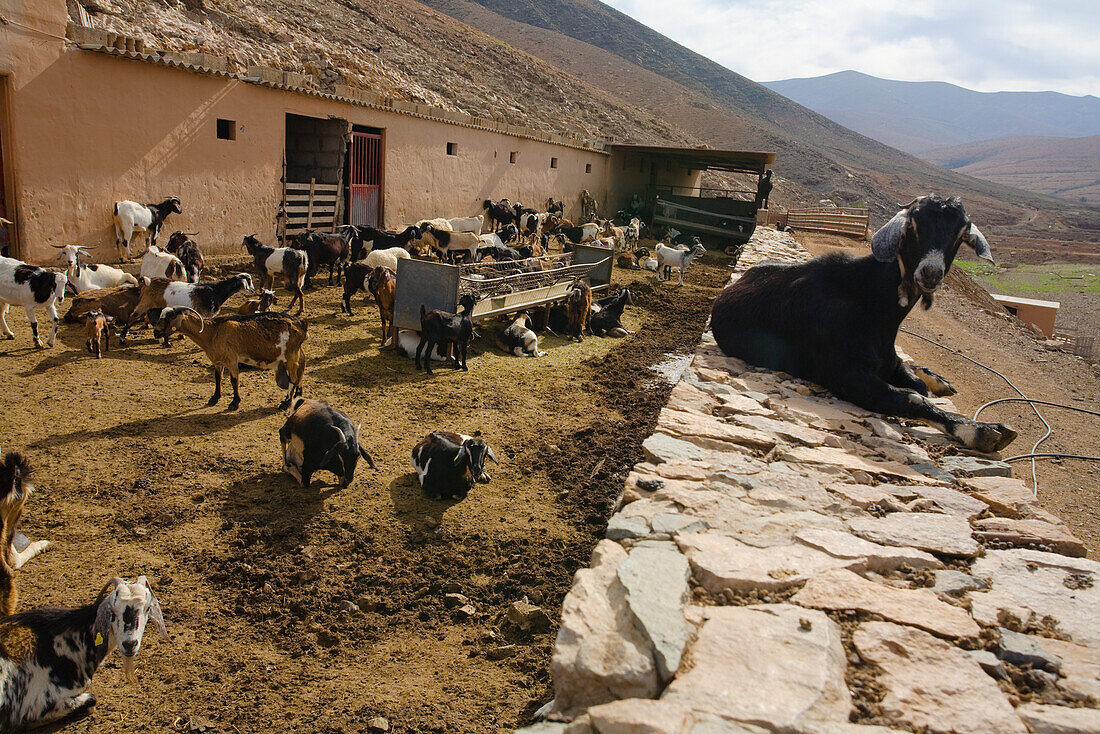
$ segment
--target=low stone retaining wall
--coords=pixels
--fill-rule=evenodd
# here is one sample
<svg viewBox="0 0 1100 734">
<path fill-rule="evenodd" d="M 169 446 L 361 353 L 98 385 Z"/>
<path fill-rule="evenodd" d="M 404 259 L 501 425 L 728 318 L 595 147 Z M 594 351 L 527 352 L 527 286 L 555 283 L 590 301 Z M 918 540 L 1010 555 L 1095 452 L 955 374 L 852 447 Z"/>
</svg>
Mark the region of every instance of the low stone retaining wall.
<svg viewBox="0 0 1100 734">
<path fill-rule="evenodd" d="M 955 732 L 1100 732 L 1100 564 L 1083 558 L 1085 547 L 1058 519 L 1043 510 L 1006 464 L 968 454 L 935 429 L 905 425 L 832 398 L 816 386 L 724 357 L 707 333 L 644 446 L 650 460 L 636 466 L 625 484 L 621 507 L 564 601 L 552 666 L 555 694 L 549 720 L 522 731 L 576 734 L 774 732 L 817 734 L 904 731 Z M 758 229 L 733 277 L 762 259 L 800 260 L 808 256 L 789 236 Z"/>
</svg>

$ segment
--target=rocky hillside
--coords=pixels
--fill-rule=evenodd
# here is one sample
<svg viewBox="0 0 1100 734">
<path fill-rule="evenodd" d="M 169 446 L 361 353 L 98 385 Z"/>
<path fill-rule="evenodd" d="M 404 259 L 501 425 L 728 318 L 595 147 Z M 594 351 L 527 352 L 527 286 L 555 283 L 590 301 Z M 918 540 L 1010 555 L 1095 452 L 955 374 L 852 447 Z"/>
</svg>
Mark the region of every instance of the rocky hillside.
<svg viewBox="0 0 1100 734">
<path fill-rule="evenodd" d="M 692 52 L 594 0 L 518 0 L 514 2 L 451 0 L 364 2 L 353 0 L 308 0 L 292 3 L 269 0 L 185 0 L 181 3 L 147 3 L 136 0 L 94 0 L 95 25 L 144 39 L 151 46 L 177 51 L 204 51 L 230 57 L 240 68 L 256 63 L 314 75 L 323 88 L 339 82 L 363 86 L 383 94 L 545 130 L 569 130 L 631 142 L 693 144 L 777 151 L 780 181 L 772 200 L 793 206 L 829 196 L 839 203 L 868 205 L 878 220 L 892 214 L 894 202 L 931 190 L 960 193 L 984 224 L 1044 234 L 1048 227 L 1100 227 L 1100 215 L 1068 213 L 1066 203 L 948 172 L 855 133 Z"/>
</svg>

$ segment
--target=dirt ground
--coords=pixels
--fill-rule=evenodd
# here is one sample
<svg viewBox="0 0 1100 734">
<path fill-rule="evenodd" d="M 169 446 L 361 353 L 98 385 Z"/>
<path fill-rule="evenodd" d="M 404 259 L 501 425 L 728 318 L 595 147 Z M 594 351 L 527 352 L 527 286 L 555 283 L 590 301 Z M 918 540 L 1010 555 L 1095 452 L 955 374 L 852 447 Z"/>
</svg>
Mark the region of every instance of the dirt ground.
<svg viewBox="0 0 1100 734">
<path fill-rule="evenodd" d="M 1059 350 L 1051 350 L 1016 321 L 1008 321 L 986 309 L 985 295 L 970 282 L 961 280 L 953 268 L 946 287 L 937 295 L 932 310 L 914 309 L 902 327 L 961 352 L 1004 374 L 1029 397 L 1096 410 L 1100 408 L 1100 375 L 1085 361 Z M 1045 508 L 1063 518 L 1075 533 L 1090 547 L 1089 558 L 1100 559 L 1100 463 L 1071 460 L 1037 460 L 1038 497 Z M 914 336 L 901 333 L 897 344 L 920 364 L 931 368 L 951 380 L 959 392 L 951 398 L 959 409 L 970 416 L 985 402 L 1004 397 L 1014 397 L 1018 394 L 998 376 L 949 351 Z M 1100 456 L 1100 418 L 1061 409 L 1039 407 L 1054 430 L 1052 435 L 1038 451 Z M 1004 457 L 1027 454 L 1046 429 L 1026 404 L 1001 404 L 982 411 L 981 419 L 1007 422 L 1019 431 L 1019 438 L 1005 450 Z M 813 255 L 842 247 L 856 255 L 867 251 L 867 245 L 844 237 L 800 232 L 794 235 Z M 1031 462 L 1027 460 L 1013 462 L 1013 474 L 1031 485 Z M 992 254 L 999 255 L 994 241 Z"/>
<path fill-rule="evenodd" d="M 271 372 L 243 372 L 241 411 L 205 407 L 213 386 L 206 356 L 187 340 L 162 349 L 146 335 L 96 361 L 84 352 L 78 327 L 63 325 L 54 349 L 32 350 L 25 316 L 10 316 L 18 341 L 0 343 L 0 443 L 25 451 L 35 465 L 37 493 L 28 503 L 23 530 L 33 539 L 48 538 L 54 546 L 20 573 L 21 607 L 89 604 L 107 578 L 146 574 L 160 599 L 171 639 L 164 643 L 150 630 L 138 659 L 138 684 L 124 686 L 116 654 L 91 683 L 100 703 L 90 717 L 66 728 L 74 732 L 219 731 L 366 731 L 368 719 L 383 715 L 397 732 L 497 732 L 526 724 L 535 708 L 550 699 L 549 661 L 560 605 L 575 569 L 586 564 L 625 478 L 671 389 L 648 368 L 669 352 L 691 352 L 700 335 L 713 297 L 728 278 L 727 258 L 717 255 L 691 268 L 686 287 L 654 282 L 652 274 L 616 270 L 615 282 L 630 283 L 637 305 L 627 308 L 624 322 L 636 335 L 620 340 L 589 337 L 579 344 L 544 335 L 541 344 L 549 356 L 536 360 L 507 356 L 492 346 L 495 327 L 484 326 L 466 374 L 441 366 L 430 379 L 402 357 L 380 352 L 377 308 L 354 300 L 355 317 L 339 315 L 337 287 L 318 287 L 308 294 L 306 396 L 327 400 L 363 424 L 361 440 L 380 466 L 373 472 L 362 461 L 354 484 L 341 491 L 324 472 L 304 491 L 282 472 L 277 430 L 285 419 Z M 460 503 L 424 499 L 408 461 L 413 444 L 433 428 L 482 433 L 500 459 L 490 484 L 478 486 Z M 550 628 L 527 635 L 504 622 L 506 608 L 526 596 L 554 619 Z M 476 610 L 471 619 L 444 604 L 447 592 L 463 593 Z M 355 603 L 361 611 L 341 611 L 343 601 Z"/>
</svg>

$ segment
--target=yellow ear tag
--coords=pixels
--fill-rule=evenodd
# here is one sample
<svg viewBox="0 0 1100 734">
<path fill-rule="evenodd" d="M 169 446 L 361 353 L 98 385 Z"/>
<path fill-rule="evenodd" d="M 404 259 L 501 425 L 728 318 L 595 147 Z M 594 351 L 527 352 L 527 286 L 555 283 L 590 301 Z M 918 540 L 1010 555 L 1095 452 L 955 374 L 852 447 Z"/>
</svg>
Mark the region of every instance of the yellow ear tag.
<svg viewBox="0 0 1100 734">
<path fill-rule="evenodd" d="M 100 646 L 104 644 L 104 642 L 102 634 L 97 632 L 95 639 L 95 646 Z"/>
</svg>

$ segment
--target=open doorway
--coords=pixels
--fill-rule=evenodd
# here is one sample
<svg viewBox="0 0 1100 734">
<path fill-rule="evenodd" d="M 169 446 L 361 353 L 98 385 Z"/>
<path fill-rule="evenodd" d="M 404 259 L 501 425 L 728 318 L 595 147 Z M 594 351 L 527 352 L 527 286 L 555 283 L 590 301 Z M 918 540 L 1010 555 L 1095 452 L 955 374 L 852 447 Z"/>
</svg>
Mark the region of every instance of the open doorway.
<svg viewBox="0 0 1100 734">
<path fill-rule="evenodd" d="M 381 129 L 354 125 L 348 146 L 347 199 L 347 224 L 379 227 L 382 220 L 383 141 Z"/>
<path fill-rule="evenodd" d="M 346 164 L 346 142 L 349 126 L 346 120 L 309 117 L 287 113 L 286 118 L 283 188 L 283 239 L 305 230 L 334 231 L 341 222 L 344 208 L 343 183 Z"/>
<path fill-rule="evenodd" d="M 10 187 L 9 178 L 11 171 L 7 164 L 8 125 L 9 121 L 8 112 L 8 77 L 0 75 L 0 256 L 9 257 L 17 257 L 19 253 L 14 234 L 14 225 L 7 222 L 14 219 L 9 208 L 9 196 L 12 192 Z"/>
</svg>

